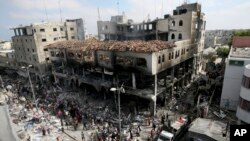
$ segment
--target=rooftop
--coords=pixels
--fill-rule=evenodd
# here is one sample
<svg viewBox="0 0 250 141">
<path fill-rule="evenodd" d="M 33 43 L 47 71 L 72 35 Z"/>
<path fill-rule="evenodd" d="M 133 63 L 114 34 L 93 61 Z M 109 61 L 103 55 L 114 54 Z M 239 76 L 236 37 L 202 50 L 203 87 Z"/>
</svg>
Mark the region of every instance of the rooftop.
<svg viewBox="0 0 250 141">
<path fill-rule="evenodd" d="M 250 58 L 250 47 L 246 48 L 232 48 L 230 52 L 230 55 L 228 56 L 232 57 L 245 58 Z"/>
<path fill-rule="evenodd" d="M 250 47 L 250 36 L 237 36 L 233 37 L 232 47 L 233 46 L 235 48 L 239 48 Z"/>
<path fill-rule="evenodd" d="M 189 132 L 191 132 L 199 134 L 205 135 L 215 140 L 216 140 L 220 141 L 225 140 L 226 137 L 223 137 L 223 133 L 226 131 L 226 127 L 227 125 L 219 121 L 217 121 L 210 119 L 198 118 L 193 121 L 190 128 L 189 127 Z"/>
<path fill-rule="evenodd" d="M 88 39 L 83 42 L 79 41 L 64 41 L 58 42 L 51 44 L 47 45 L 46 48 L 67 48 L 71 50 L 77 50 L 75 51 L 83 50 L 81 51 L 88 50 L 107 50 L 123 52 L 125 51 L 138 52 L 156 52 L 164 49 L 171 48 L 177 46 L 173 43 L 171 42 L 162 41 L 158 40 L 144 41 L 140 40 L 120 41 L 99 41 L 93 38 L 89 39 Z"/>
</svg>

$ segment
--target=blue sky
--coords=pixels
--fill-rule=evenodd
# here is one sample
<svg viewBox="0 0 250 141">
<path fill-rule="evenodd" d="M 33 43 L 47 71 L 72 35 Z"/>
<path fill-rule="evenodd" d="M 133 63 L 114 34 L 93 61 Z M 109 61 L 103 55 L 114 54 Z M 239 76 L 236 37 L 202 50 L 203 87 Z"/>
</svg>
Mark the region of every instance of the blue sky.
<svg viewBox="0 0 250 141">
<path fill-rule="evenodd" d="M 85 20 L 87 31 L 88 33 L 97 34 L 97 27 L 96 22 L 98 18 L 98 7 L 100 11 L 101 20 L 110 20 L 110 16 L 115 15 L 119 13 L 125 12 L 128 18 L 132 19 L 137 22 L 140 22 L 146 19 L 148 14 L 151 20 L 157 17 L 161 17 L 165 14 L 172 14 L 172 10 L 183 2 L 183 0 L 4 0 L 0 0 L 0 40 L 2 39 L 9 40 L 13 34 L 13 31 L 9 30 L 9 28 L 17 26 L 20 24 L 25 25 L 29 25 L 30 23 L 37 22 L 46 21 L 46 16 L 44 8 L 45 3 L 48 15 L 48 21 L 60 21 L 59 6 L 59 1 L 61 6 L 62 12 L 62 16 L 63 20 L 73 18 L 82 18 Z M 199 1 L 198 2 L 202 4 L 202 10 L 206 15 L 207 25 L 206 29 L 233 29 L 250 28 L 250 1 L 248 0 L 186 0 L 190 3 Z"/>
</svg>

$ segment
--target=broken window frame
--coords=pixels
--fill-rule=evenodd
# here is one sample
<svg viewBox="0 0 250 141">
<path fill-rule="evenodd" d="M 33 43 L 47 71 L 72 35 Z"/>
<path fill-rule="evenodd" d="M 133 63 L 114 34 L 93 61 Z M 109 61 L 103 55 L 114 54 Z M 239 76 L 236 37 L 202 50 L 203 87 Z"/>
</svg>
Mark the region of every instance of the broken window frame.
<svg viewBox="0 0 250 141">
<path fill-rule="evenodd" d="M 141 67 L 147 67 L 147 62 L 145 58 L 136 58 L 136 66 Z"/>
</svg>

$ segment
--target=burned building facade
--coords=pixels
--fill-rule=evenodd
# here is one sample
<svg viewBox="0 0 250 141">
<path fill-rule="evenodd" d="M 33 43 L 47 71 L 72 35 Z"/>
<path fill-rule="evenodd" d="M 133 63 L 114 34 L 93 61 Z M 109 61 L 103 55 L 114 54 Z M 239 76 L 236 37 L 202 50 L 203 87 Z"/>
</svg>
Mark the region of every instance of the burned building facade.
<svg viewBox="0 0 250 141">
<path fill-rule="evenodd" d="M 98 21 L 98 33 L 104 35 L 106 41 L 100 41 L 92 39 L 83 42 L 73 41 L 66 41 L 53 44 L 47 45 L 47 56 L 50 56 L 50 61 L 53 66 L 53 73 L 56 80 L 62 85 L 69 85 L 72 87 L 78 87 L 87 89 L 91 87 L 104 96 L 108 93 L 111 87 L 117 87 L 123 84 L 127 94 L 132 96 L 138 98 L 136 103 L 140 103 L 140 99 L 147 100 L 152 111 L 155 111 L 156 101 L 160 102 L 164 104 L 165 100 L 171 95 L 173 96 L 178 89 L 189 84 L 198 73 L 202 66 L 201 65 L 202 52 L 204 44 L 204 32 L 205 26 L 204 15 L 201 11 L 201 4 L 193 3 L 195 4 L 184 4 L 176 8 L 173 16 L 166 15 L 164 19 L 160 19 L 150 22 L 144 23 L 137 25 L 128 20 L 123 16 L 116 16 L 111 18 L 111 21 Z"/>
<path fill-rule="evenodd" d="M 175 42 L 185 40 L 190 40 L 190 44 L 195 45 L 197 50 L 194 54 L 195 64 L 198 69 L 196 70 L 201 70 L 201 64 L 202 52 L 204 48 L 205 32 L 206 21 L 205 20 L 205 14 L 201 12 L 201 5 L 197 3 L 189 4 L 185 3 L 173 10 L 173 15 L 166 14 L 163 19 L 157 19 L 150 21 L 140 23 L 136 23 L 129 19 L 124 15 L 112 16 L 110 21 L 97 21 L 98 35 L 100 39 L 109 40 L 136 40 L 136 39 L 148 41 L 149 40 L 159 40 Z"/>
</svg>

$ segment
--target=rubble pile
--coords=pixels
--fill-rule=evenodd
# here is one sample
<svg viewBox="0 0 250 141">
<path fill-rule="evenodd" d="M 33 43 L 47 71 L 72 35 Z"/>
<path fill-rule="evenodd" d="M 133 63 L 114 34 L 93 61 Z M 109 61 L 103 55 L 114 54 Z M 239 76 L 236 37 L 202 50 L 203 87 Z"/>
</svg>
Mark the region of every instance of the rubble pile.
<svg viewBox="0 0 250 141">
<path fill-rule="evenodd" d="M 121 41 L 97 41 L 99 40 L 92 38 L 94 39 L 89 39 L 83 42 L 79 41 L 63 41 L 52 44 L 46 46 L 46 48 L 67 48 L 71 51 L 80 51 L 99 50 L 106 50 L 124 52 L 124 51 L 139 52 L 143 53 L 148 52 L 156 52 L 164 49 L 171 48 L 176 46 L 174 43 L 165 41 L 156 40 L 146 41 L 139 40 Z"/>
</svg>

